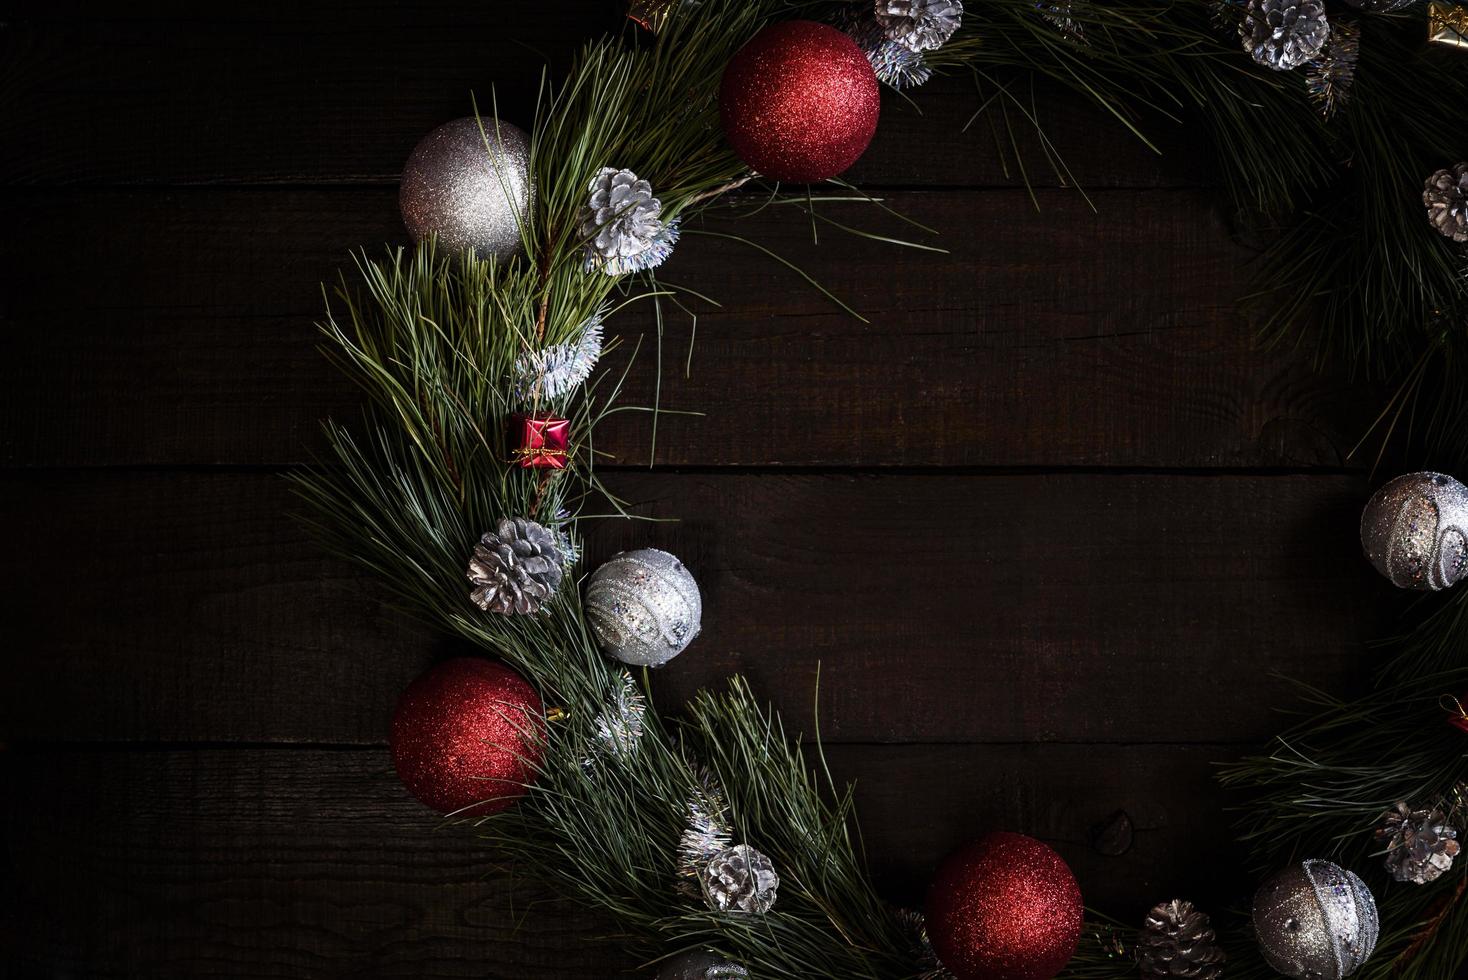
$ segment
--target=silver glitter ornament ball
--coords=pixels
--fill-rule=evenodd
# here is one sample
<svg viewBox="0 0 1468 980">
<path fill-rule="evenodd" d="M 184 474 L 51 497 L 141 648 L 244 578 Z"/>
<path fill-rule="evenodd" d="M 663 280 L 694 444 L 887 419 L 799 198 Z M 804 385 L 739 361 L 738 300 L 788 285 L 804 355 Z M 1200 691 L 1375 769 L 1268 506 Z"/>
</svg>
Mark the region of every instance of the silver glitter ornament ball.
<svg viewBox="0 0 1468 980">
<path fill-rule="evenodd" d="M 655 667 L 662 666 L 683 651 L 699 632 L 701 621 L 701 595 L 693 576 L 674 555 L 655 549 L 643 549 L 618 554 L 595 571 L 587 587 L 584 608 L 602 650 L 615 659 L 630 665 Z"/>
<path fill-rule="evenodd" d="M 522 249 L 521 225 L 530 220 L 537 192 L 530 171 L 528 136 L 520 129 L 500 120 L 467 117 L 446 123 L 431 132 L 415 147 L 405 166 L 400 185 L 400 208 L 406 228 L 415 243 L 435 234 L 440 247 L 455 254 L 472 247 L 480 257 L 515 255 Z"/>
<path fill-rule="evenodd" d="M 725 960 L 710 952 L 694 950 L 679 955 L 667 960 L 657 974 L 657 980 L 741 980 L 750 976 L 745 968 Z"/>
<path fill-rule="evenodd" d="M 1354 874 L 1330 862 L 1312 859 L 1290 866 L 1267 881 L 1255 894 L 1252 918 L 1261 954 L 1271 968 L 1297 980 L 1341 980 L 1355 972 L 1371 956 L 1378 938 L 1379 922 L 1375 901 L 1364 883 Z"/>
<path fill-rule="evenodd" d="M 1468 566 L 1468 488 L 1450 476 L 1429 471 L 1400 475 L 1375 492 L 1363 511 L 1360 528 L 1363 550 L 1376 569 L 1400 588 L 1438 591 L 1458 583 Z"/>
</svg>

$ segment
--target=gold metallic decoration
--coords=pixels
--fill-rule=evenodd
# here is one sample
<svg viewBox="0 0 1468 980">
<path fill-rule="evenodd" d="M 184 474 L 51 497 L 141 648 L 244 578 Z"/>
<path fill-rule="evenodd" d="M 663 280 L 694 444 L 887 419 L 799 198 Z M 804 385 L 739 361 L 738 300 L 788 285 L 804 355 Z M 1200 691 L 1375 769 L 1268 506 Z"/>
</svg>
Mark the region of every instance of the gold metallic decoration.
<svg viewBox="0 0 1468 980">
<path fill-rule="evenodd" d="M 628 7 L 628 17 L 648 31 L 656 33 L 662 28 L 672 10 L 681 0 L 630 0 Z"/>
<path fill-rule="evenodd" d="M 1435 0 L 1428 5 L 1428 38 L 1430 42 L 1468 49 L 1468 7 Z"/>
</svg>

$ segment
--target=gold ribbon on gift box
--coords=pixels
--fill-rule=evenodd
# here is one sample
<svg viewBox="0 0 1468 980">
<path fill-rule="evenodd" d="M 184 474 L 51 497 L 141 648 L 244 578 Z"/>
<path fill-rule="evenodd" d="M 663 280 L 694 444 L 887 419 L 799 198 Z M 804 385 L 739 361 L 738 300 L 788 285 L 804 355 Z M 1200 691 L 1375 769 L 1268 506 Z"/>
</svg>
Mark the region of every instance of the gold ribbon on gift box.
<svg viewBox="0 0 1468 980">
<path fill-rule="evenodd" d="M 1435 0 L 1428 5 L 1428 38 L 1430 42 L 1439 43 L 1462 48 L 1468 48 L 1468 7 Z"/>
</svg>

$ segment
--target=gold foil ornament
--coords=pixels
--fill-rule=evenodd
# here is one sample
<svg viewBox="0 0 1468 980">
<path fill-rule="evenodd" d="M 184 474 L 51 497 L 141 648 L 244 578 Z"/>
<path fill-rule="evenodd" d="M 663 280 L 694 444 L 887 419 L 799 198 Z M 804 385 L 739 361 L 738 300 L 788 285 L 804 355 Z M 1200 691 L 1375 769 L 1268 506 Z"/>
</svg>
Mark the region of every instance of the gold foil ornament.
<svg viewBox="0 0 1468 980">
<path fill-rule="evenodd" d="M 1468 48 L 1468 7 L 1435 0 L 1428 5 L 1428 38 L 1430 42 L 1443 44 L 1460 48 Z"/>
</svg>

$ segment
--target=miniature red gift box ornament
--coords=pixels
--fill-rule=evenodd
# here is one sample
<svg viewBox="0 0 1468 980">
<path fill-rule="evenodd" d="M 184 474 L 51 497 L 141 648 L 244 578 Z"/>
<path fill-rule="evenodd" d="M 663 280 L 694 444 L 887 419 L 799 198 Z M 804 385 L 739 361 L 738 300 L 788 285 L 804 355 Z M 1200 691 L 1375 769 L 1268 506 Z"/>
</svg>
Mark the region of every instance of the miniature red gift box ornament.
<svg viewBox="0 0 1468 980">
<path fill-rule="evenodd" d="M 547 414 L 514 414 L 511 419 L 510 441 L 513 447 L 513 460 L 519 466 L 525 468 L 540 468 L 563 469 L 567 463 L 570 421 Z"/>
</svg>

